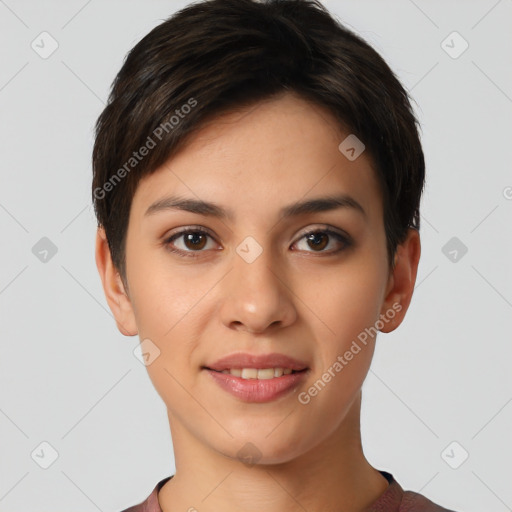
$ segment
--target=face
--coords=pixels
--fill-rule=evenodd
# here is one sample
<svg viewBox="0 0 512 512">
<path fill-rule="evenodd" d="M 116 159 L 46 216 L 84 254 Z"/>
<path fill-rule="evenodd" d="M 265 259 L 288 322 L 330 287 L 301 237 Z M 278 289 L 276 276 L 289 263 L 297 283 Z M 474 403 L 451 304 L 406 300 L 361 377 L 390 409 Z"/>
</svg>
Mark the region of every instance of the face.
<svg viewBox="0 0 512 512">
<path fill-rule="evenodd" d="M 258 448 L 262 462 L 288 461 L 315 447 L 339 429 L 355 401 L 370 366 L 374 349 L 376 324 L 383 331 L 393 330 L 401 321 L 410 300 L 420 248 L 403 252 L 394 276 L 388 269 L 381 193 L 367 152 L 350 161 L 337 147 L 350 133 L 343 132 L 328 112 L 289 93 L 276 100 L 260 103 L 241 113 L 225 115 L 204 127 L 178 155 L 140 182 L 132 203 L 126 245 L 127 297 L 105 289 L 122 333 L 136 335 L 147 344 L 150 360 L 147 369 L 154 386 L 166 404 L 173 434 L 186 431 L 199 442 L 233 458 L 248 440 Z M 292 382 L 287 390 L 269 399 L 270 379 L 264 381 L 263 395 L 236 395 L 218 383 L 230 381 L 205 369 L 224 356 L 240 352 L 258 355 L 280 353 L 302 362 L 307 369 L 292 381 L 289 375 L 275 378 Z M 164 200 L 170 198 L 211 203 L 210 209 L 189 203 L 175 208 Z M 310 201 L 310 208 L 290 208 Z M 338 203 L 324 201 L 337 197 Z"/>
</svg>

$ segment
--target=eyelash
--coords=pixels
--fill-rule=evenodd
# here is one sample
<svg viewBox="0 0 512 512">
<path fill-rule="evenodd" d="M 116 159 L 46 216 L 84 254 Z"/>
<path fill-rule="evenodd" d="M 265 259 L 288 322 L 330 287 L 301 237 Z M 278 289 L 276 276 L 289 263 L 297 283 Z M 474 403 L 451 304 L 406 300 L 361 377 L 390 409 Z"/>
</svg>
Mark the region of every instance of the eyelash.
<svg viewBox="0 0 512 512">
<path fill-rule="evenodd" d="M 183 235 L 199 233 L 208 236 L 213 239 L 213 237 L 208 230 L 198 226 L 193 228 L 187 228 L 174 234 L 166 239 L 164 242 L 165 247 L 171 252 L 183 257 L 188 257 L 195 258 L 199 257 L 199 253 L 204 252 L 204 250 L 192 251 L 184 251 L 180 249 L 172 248 L 171 243 Z M 333 237 L 343 244 L 343 248 L 332 251 L 305 251 L 320 254 L 324 253 L 330 255 L 339 253 L 349 248 L 353 243 L 350 237 L 341 234 L 326 226 L 323 228 L 317 228 L 302 234 L 302 235 L 297 242 L 313 234 L 326 234 L 330 237 Z"/>
</svg>

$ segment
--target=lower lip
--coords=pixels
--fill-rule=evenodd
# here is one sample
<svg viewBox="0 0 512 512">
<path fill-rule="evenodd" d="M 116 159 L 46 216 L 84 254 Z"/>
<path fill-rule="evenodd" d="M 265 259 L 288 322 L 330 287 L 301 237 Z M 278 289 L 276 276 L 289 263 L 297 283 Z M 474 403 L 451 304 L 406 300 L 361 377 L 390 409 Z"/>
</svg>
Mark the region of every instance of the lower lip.
<svg viewBox="0 0 512 512">
<path fill-rule="evenodd" d="M 233 375 L 215 371 L 209 369 L 205 369 L 220 387 L 243 401 L 260 403 L 274 400 L 286 394 L 296 387 L 309 371 L 306 370 L 268 379 L 245 379 Z"/>
</svg>

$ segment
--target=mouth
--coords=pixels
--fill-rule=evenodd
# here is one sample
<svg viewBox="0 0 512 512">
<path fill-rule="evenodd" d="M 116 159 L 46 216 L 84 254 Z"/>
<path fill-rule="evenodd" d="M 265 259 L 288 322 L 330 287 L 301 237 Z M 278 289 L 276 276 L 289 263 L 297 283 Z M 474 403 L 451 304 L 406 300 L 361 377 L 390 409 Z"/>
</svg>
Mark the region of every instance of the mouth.
<svg viewBox="0 0 512 512">
<path fill-rule="evenodd" d="M 201 367 L 204 369 L 218 373 L 227 374 L 247 380 L 253 379 L 258 380 L 265 380 L 282 377 L 283 375 L 287 375 L 306 372 L 309 368 L 304 368 L 300 370 L 289 368 L 278 367 L 272 368 L 228 368 L 221 370 L 217 370 L 207 367 Z"/>
<path fill-rule="evenodd" d="M 306 370 L 308 366 L 305 360 L 302 361 L 294 357 L 280 353 L 272 353 L 260 354 L 237 352 L 223 357 L 215 361 L 204 361 L 202 367 L 213 372 L 228 373 L 235 376 L 249 379 L 251 378 L 268 379 Z"/>
<path fill-rule="evenodd" d="M 263 368 L 234 368 L 214 369 L 207 367 L 201 367 L 213 381 L 217 385 L 222 389 L 241 401 L 248 403 L 256 403 L 271 402 L 292 393 L 297 392 L 299 386 L 303 384 L 309 371 L 309 368 L 296 369 L 279 367 Z"/>
</svg>

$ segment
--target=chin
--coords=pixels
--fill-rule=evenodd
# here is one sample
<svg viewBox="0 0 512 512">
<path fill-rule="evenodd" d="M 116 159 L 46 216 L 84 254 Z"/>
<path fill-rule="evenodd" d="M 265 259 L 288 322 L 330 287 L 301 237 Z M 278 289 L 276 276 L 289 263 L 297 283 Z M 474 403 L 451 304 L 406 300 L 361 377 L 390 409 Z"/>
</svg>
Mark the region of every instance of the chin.
<svg viewBox="0 0 512 512">
<path fill-rule="evenodd" d="M 237 435 L 223 446 L 218 446 L 217 451 L 232 459 L 238 460 L 248 467 L 267 465 L 274 465 L 287 463 L 299 457 L 305 450 L 301 450 L 301 446 L 290 438 L 289 432 L 284 432 L 280 435 L 275 432 L 269 435 L 272 429 L 264 429 L 259 436 L 253 429 L 252 435 L 242 436 Z"/>
</svg>

